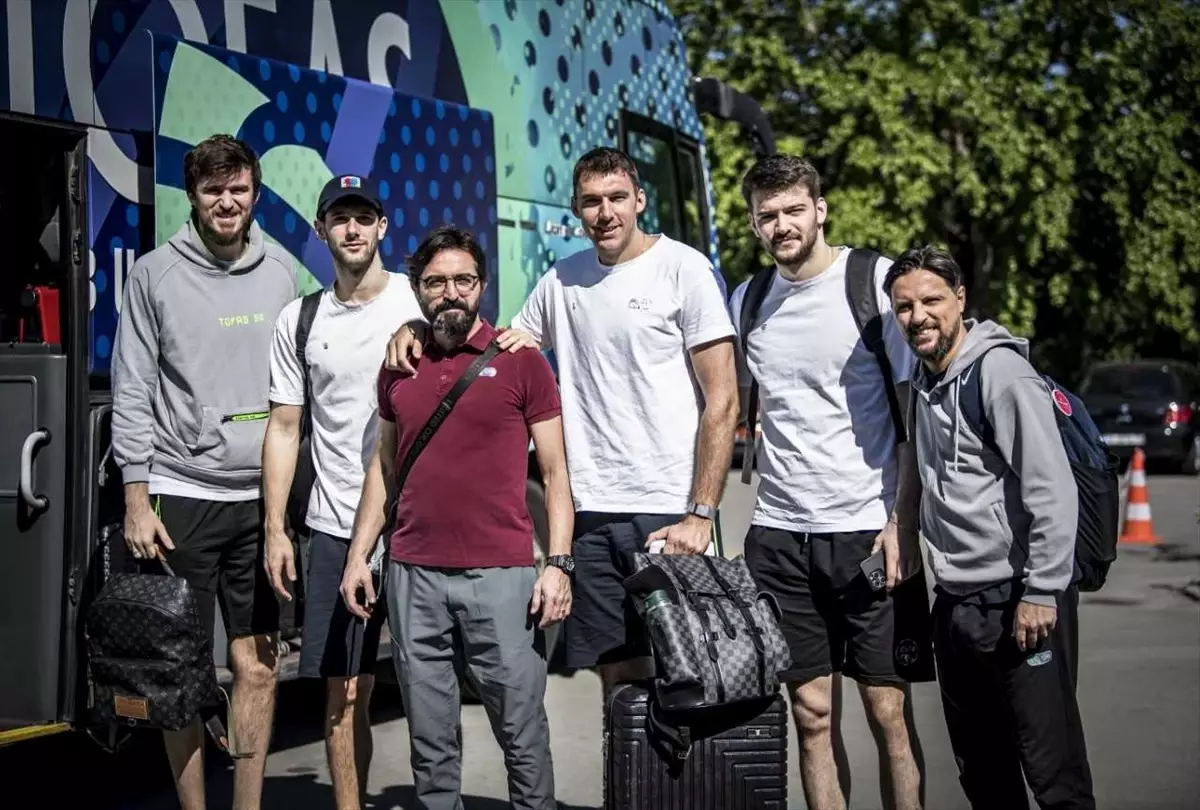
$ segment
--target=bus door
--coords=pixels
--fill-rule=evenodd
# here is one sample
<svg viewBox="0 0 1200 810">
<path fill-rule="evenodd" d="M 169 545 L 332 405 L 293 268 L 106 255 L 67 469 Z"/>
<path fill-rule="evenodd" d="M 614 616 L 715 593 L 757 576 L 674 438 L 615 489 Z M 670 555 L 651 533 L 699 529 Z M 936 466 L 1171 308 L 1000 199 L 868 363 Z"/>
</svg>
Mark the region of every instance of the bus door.
<svg viewBox="0 0 1200 810">
<path fill-rule="evenodd" d="M 78 449 L 86 443 L 88 412 L 87 353 L 88 282 L 85 216 L 87 128 L 0 112 L 0 200 L 0 245 L 5 246 L 0 275 L 0 743 L 9 742 L 26 727 L 55 724 L 69 716 L 74 706 L 72 662 L 76 659 L 72 601 L 78 599 L 80 582 L 69 570 L 78 550 L 75 522 L 88 518 L 79 510 Z"/>
</svg>

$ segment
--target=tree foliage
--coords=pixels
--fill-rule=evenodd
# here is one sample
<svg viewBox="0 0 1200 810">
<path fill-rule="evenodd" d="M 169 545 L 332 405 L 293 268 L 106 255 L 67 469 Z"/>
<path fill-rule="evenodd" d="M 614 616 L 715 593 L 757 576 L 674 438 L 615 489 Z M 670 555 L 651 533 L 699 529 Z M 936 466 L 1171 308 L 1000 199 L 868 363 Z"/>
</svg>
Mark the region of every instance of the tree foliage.
<svg viewBox="0 0 1200 810">
<path fill-rule="evenodd" d="M 949 247 L 967 273 L 969 309 L 1033 339 L 1036 360 L 1071 382 L 1091 359 L 1140 356 L 1196 357 L 1200 350 L 1200 178 L 1195 110 L 1200 109 L 1200 7 L 1185 0 L 1067 3 L 1044 0 L 918 0 L 891 2 L 868 0 L 670 0 L 685 34 L 693 74 L 718 77 L 757 99 L 772 122 L 780 150 L 808 157 L 821 173 L 830 210 L 827 236 L 839 243 L 877 247 L 892 256 L 915 244 L 933 242 Z M 734 282 L 766 260 L 749 230 L 738 183 L 753 157 L 735 125 L 707 121 L 723 265 Z"/>
</svg>

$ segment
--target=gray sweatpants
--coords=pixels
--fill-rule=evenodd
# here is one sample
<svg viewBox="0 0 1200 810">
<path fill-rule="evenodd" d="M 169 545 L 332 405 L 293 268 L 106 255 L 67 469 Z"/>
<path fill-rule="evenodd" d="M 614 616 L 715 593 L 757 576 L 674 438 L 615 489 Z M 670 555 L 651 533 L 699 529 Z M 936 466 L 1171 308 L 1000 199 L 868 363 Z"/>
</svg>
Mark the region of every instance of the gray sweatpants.
<svg viewBox="0 0 1200 810">
<path fill-rule="evenodd" d="M 533 810 L 552 810 L 556 807 L 548 723 L 544 705 L 546 666 L 543 635 L 528 609 L 537 574 L 533 567 L 474 569 L 438 569 L 391 562 L 387 581 L 388 615 L 396 669 L 408 722 L 416 798 L 422 810 L 461 810 L 460 695 L 456 659 L 464 660 L 480 687 L 482 700 L 497 741 L 504 753 L 512 807 Z"/>
</svg>

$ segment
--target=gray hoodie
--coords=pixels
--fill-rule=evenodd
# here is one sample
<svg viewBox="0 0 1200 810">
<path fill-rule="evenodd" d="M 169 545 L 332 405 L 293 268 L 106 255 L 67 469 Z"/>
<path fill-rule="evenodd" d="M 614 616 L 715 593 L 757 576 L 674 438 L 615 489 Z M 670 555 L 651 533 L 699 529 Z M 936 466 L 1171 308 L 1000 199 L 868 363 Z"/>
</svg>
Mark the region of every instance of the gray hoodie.
<svg viewBox="0 0 1200 810">
<path fill-rule="evenodd" d="M 234 263 L 220 262 L 205 246 L 189 221 L 163 245 L 138 259 L 128 275 L 111 366 L 113 397 L 112 436 L 113 454 L 126 483 L 147 482 L 150 472 L 212 490 L 234 493 L 255 490 L 261 482 L 261 449 L 269 406 L 270 351 L 274 324 L 281 309 L 299 294 L 292 259 L 279 247 L 266 243 L 257 222 L 251 225 L 246 253 Z"/>
<path fill-rule="evenodd" d="M 1059 433 L 1048 387 L 1028 361 L 1028 343 L 991 321 L 964 321 L 968 333 L 942 378 L 931 378 L 920 365 L 914 376 L 917 456 L 923 490 L 920 517 L 936 581 L 948 592 L 961 595 L 1010 579 L 1020 578 L 1025 586 L 1023 600 L 1053 606 L 1055 594 L 1066 589 L 1072 578 L 1078 507 L 1076 485 Z M 973 431 L 958 407 L 964 371 L 986 351 L 984 358 L 972 373 L 980 373 L 982 404 L 1003 457 L 998 457 Z"/>
</svg>

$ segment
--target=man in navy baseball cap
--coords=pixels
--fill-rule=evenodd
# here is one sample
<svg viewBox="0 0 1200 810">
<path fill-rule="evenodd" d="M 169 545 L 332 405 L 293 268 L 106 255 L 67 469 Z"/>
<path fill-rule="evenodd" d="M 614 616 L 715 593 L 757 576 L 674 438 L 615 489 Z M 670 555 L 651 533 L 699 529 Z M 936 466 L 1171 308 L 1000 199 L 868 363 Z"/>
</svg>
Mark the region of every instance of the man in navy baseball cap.
<svg viewBox="0 0 1200 810">
<path fill-rule="evenodd" d="M 332 205 L 348 198 L 356 198 L 365 202 L 372 206 L 382 215 L 383 210 L 377 185 L 370 177 L 356 175 L 339 175 L 332 178 L 325 184 L 319 196 L 316 216 L 321 220 Z"/>
</svg>

